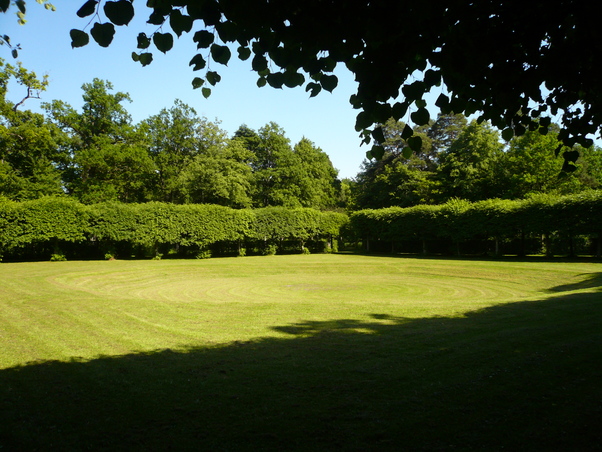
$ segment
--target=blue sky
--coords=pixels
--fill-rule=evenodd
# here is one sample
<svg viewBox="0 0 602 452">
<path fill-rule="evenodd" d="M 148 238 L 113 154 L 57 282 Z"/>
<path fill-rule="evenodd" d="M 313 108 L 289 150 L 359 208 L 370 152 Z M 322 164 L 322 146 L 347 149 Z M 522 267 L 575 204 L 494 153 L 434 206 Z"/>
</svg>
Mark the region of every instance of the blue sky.
<svg viewBox="0 0 602 452">
<path fill-rule="evenodd" d="M 0 34 L 8 34 L 13 44 L 20 43 L 19 62 L 39 75 L 49 74 L 50 84 L 41 101 L 62 100 L 78 109 L 82 107 L 81 86 L 96 77 L 111 81 L 116 91 L 129 92 L 133 103 L 126 105 L 134 121 L 138 122 L 173 105 L 174 99 L 180 99 L 194 108 L 200 116 L 219 121 L 222 128 L 231 134 L 243 123 L 256 130 L 272 120 L 282 127 L 293 145 L 305 136 L 328 154 L 340 177 L 355 177 L 369 147 L 360 145 L 360 139 L 354 127 L 357 110 L 352 109 L 348 99 L 357 89 L 351 74 L 341 65 L 335 72 L 339 79 L 339 84 L 332 94 L 324 91 L 312 99 L 302 88 L 277 90 L 269 87 L 260 88 L 256 86 L 257 75 L 251 71 L 250 61 L 242 62 L 237 59 L 235 51 L 227 67 L 214 62 L 210 68 L 220 73 L 222 80 L 213 90 L 211 98 L 205 99 L 199 90 L 192 90 L 191 81 L 197 75 L 187 63 L 198 52 L 190 34 L 184 34 L 176 41 L 173 49 L 165 55 L 153 49 L 154 62 L 145 68 L 131 59 L 131 54 L 136 48 L 136 35 L 143 30 L 149 35 L 158 28 L 145 23 L 150 10 L 140 5 L 138 14 L 128 26 L 119 27 L 110 48 L 102 48 L 92 41 L 87 47 L 71 49 L 69 31 L 73 28 L 90 30 L 90 18 L 80 19 L 75 13 L 85 1 L 76 0 L 67 2 L 54 2 L 57 12 L 48 11 L 33 1 L 27 2 L 27 25 L 18 26 L 14 6 L 5 14 L 0 14 Z M 29 100 L 24 107 L 38 111 L 41 100 Z M 7 47 L 1 46 L 0 57 L 14 63 Z M 8 97 L 13 101 L 22 98 L 22 94 L 13 88 Z"/>
</svg>

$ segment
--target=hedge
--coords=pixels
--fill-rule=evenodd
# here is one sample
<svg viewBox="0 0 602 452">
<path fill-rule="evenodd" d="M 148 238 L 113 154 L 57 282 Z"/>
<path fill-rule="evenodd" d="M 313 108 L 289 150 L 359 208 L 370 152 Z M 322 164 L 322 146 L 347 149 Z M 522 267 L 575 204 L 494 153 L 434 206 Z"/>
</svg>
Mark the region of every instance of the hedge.
<svg viewBox="0 0 602 452">
<path fill-rule="evenodd" d="M 346 215 L 334 212 L 323 212 L 308 208 L 290 209 L 275 207 L 260 209 L 245 209 L 239 210 L 217 205 L 178 205 L 154 202 L 142 204 L 107 203 L 92 205 L 84 205 L 65 197 L 50 197 L 19 203 L 0 198 L 0 256 L 11 259 L 46 259 L 49 252 L 70 254 L 70 258 L 96 258 L 116 255 L 120 257 L 141 256 L 160 256 L 162 251 L 182 255 L 209 255 L 208 248 L 236 249 L 240 255 L 245 246 L 261 248 L 267 243 L 280 244 L 286 241 L 298 243 L 300 251 L 308 241 L 330 242 L 348 220 Z"/>
<path fill-rule="evenodd" d="M 590 191 L 574 195 L 564 196 L 539 195 L 525 200 L 505 200 L 495 199 L 472 203 L 462 200 L 455 199 L 441 205 L 404 208 L 369 209 L 352 213 L 346 230 L 349 239 L 362 243 L 367 250 L 398 250 L 403 247 L 425 251 L 427 242 L 435 252 L 462 254 L 486 253 L 502 254 L 501 243 L 510 251 L 521 254 L 545 252 L 552 255 L 552 245 L 559 253 L 576 254 L 577 250 L 574 241 L 581 238 L 581 252 L 600 255 L 600 238 L 602 234 L 602 191 Z"/>
</svg>

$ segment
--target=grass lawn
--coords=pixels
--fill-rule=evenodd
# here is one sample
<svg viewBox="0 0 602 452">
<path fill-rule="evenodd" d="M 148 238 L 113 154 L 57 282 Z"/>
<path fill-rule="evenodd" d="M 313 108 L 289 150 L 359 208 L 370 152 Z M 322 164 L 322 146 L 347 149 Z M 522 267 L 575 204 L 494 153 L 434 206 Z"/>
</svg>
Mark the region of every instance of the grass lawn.
<svg viewBox="0 0 602 452">
<path fill-rule="evenodd" d="M 345 450 L 602 450 L 602 264 L 589 262 L 492 261 L 336 255 L 299 255 L 193 260 L 72 262 L 0 264 L 0 451 L 53 450 L 203 450 L 212 451 L 269 450 L 336 451 Z"/>
</svg>

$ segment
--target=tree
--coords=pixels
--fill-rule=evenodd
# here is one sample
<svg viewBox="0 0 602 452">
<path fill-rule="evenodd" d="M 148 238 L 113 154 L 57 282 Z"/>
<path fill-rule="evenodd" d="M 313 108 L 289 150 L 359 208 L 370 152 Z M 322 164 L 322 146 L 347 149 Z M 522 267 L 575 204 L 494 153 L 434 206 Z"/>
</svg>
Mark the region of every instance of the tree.
<svg viewBox="0 0 602 452">
<path fill-rule="evenodd" d="M 487 123 L 480 124 L 476 121 L 472 121 L 445 152 L 441 153 L 438 171 L 441 183 L 443 199 L 459 198 L 471 201 L 477 201 L 497 197 L 498 191 L 496 184 L 495 171 L 503 153 L 503 145 L 500 141 L 499 133 Z"/>
<path fill-rule="evenodd" d="M 559 128 L 551 126 L 548 135 L 542 135 L 536 132 L 527 132 L 524 136 L 514 138 L 510 141 L 508 149 L 503 155 L 499 162 L 498 173 L 496 179 L 500 188 L 499 197 L 512 199 L 523 198 L 537 193 L 569 194 L 578 192 L 588 188 L 597 188 L 600 184 L 600 180 L 602 176 L 600 164 L 600 151 L 594 148 L 588 149 L 579 149 L 578 170 L 570 175 L 561 171 L 564 162 L 556 158 L 555 152 L 558 147 L 558 134 Z"/>
<path fill-rule="evenodd" d="M 16 200 L 34 199 L 47 195 L 59 195 L 63 193 L 59 166 L 65 162 L 66 156 L 60 149 L 60 144 L 64 138 L 59 129 L 51 124 L 41 114 L 19 110 L 28 99 L 34 98 L 39 99 L 41 93 L 45 90 L 48 83 L 46 77 L 39 79 L 34 72 L 28 71 L 19 64 L 13 66 L 0 59 L 0 195 Z M 6 98 L 9 80 L 14 80 L 18 86 L 25 88 L 26 94 L 21 100 L 15 103 Z"/>
<path fill-rule="evenodd" d="M 71 157 L 63 173 L 64 181 L 68 192 L 84 203 L 91 203 L 115 200 L 126 202 L 141 202 L 149 199 L 148 189 L 154 173 L 154 165 L 142 143 L 142 135 L 132 126 L 130 117 L 122 103 L 131 100 L 127 94 L 122 92 L 110 93 L 113 88 L 111 82 L 96 79 L 82 86 L 84 103 L 81 114 L 66 103 L 56 100 L 44 106 L 56 125 L 70 136 L 65 148 Z"/>
<path fill-rule="evenodd" d="M 225 145 L 227 138 L 226 132 L 220 129 L 218 125 L 198 116 L 194 109 L 180 100 L 176 100 L 171 108 L 164 108 L 159 113 L 148 118 L 141 123 L 140 130 L 146 137 L 146 144 L 156 166 L 156 175 L 157 179 L 155 199 L 159 201 L 172 202 L 179 201 L 180 191 L 179 187 L 181 174 L 197 155 L 211 153 L 213 148 L 220 148 Z"/>
<path fill-rule="evenodd" d="M 184 168 L 179 177 L 181 194 L 185 202 L 200 203 L 212 203 L 237 208 L 251 207 L 251 199 L 250 195 L 252 180 L 251 168 L 248 163 L 253 154 L 245 148 L 242 139 L 232 139 L 224 147 L 214 147 L 210 151 L 195 156 L 189 164 Z"/>
<path fill-rule="evenodd" d="M 88 0 L 77 13 L 81 17 L 91 17 L 82 30 L 74 28 L 70 32 L 73 47 L 86 46 L 90 40 L 89 35 L 101 46 L 110 46 L 117 26 L 129 24 L 136 11 L 148 13 L 148 22 L 158 27 L 150 36 L 140 32 L 133 58 L 145 66 L 152 61 L 151 46 L 164 53 L 174 46 L 173 36 L 189 33 L 200 51 L 189 61 L 194 70 L 205 70 L 191 82 L 207 96 L 220 77 L 207 60 L 227 65 L 234 49 L 241 60 L 250 60 L 252 69 L 258 73 L 258 84 L 277 88 L 303 86 L 313 96 L 324 90 L 331 91 L 338 85 L 333 71 L 341 62 L 355 75 L 359 90 L 351 99 L 352 106 L 359 109 L 356 126 L 366 141 L 383 141 L 378 126 L 370 132 L 371 125 L 384 123 L 390 116 L 400 121 L 410 111 L 412 121 L 419 126 L 430 122 L 423 95 L 433 90 L 441 93 L 436 103 L 443 113 L 481 114 L 479 118 L 503 130 L 506 141 L 528 130 L 547 130 L 551 116 L 562 115 L 562 128 L 558 137 L 571 148 L 576 142 L 588 148 L 592 143 L 588 135 L 599 133 L 602 122 L 602 87 L 599 70 L 602 46 L 595 2 L 558 1 L 552 9 L 547 2 L 490 1 L 420 2 L 361 2 L 309 0 L 293 6 L 286 0 L 206 0 L 202 2 L 168 0 L 147 2 L 145 7 L 129 0 L 107 1 Z M 370 151 L 373 156 L 382 156 L 384 150 L 378 146 Z M 7 11 L 11 1 L 1 0 L 0 10 Z M 25 1 L 15 2 L 23 15 Z M 412 148 L 419 151 L 419 142 L 415 140 Z"/>
<path fill-rule="evenodd" d="M 291 183 L 296 184 L 299 188 L 299 194 L 298 196 L 301 206 L 322 209 L 334 207 L 336 203 L 336 192 L 338 171 L 333 166 L 327 154 L 319 148 L 317 148 L 313 142 L 304 137 L 294 146 L 293 151 L 299 161 L 297 170 L 295 174 L 295 179 Z"/>
</svg>

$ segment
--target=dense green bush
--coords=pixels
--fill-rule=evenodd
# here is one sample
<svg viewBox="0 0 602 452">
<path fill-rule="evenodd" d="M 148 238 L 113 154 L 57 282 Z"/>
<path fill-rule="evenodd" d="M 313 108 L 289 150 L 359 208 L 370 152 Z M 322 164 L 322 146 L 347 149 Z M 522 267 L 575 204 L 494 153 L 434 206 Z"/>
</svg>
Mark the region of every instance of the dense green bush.
<svg viewBox="0 0 602 452">
<path fill-rule="evenodd" d="M 283 243 L 293 243 L 298 252 L 304 252 L 306 244 L 312 243 L 312 251 L 317 248 L 316 243 L 332 242 L 348 219 L 346 215 L 332 212 L 321 212 L 310 208 L 288 209 L 280 207 L 239 210 L 217 205 L 178 205 L 155 202 L 141 204 L 105 203 L 86 206 L 66 198 L 44 198 L 20 203 L 0 198 L 0 253 L 14 259 L 44 259 L 54 256 L 106 259 L 117 257 L 146 257 L 159 258 L 174 255 L 206 258 L 213 255 L 243 256 L 251 250 L 256 250 L 256 254 L 274 254 L 277 250 L 286 248 Z"/>
<path fill-rule="evenodd" d="M 581 252 L 600 255 L 600 237 L 602 233 L 602 191 L 591 191 L 573 195 L 560 197 L 548 195 L 538 195 L 525 200 L 504 200 L 494 199 L 472 203 L 462 200 L 450 200 L 446 204 L 435 206 L 418 206 L 407 208 L 368 209 L 353 213 L 345 229 L 347 238 L 352 241 L 363 242 L 365 250 L 398 251 L 402 243 L 413 250 L 459 254 L 487 254 L 497 255 L 506 253 L 527 254 L 544 252 L 548 254 L 574 254 Z"/>
</svg>

